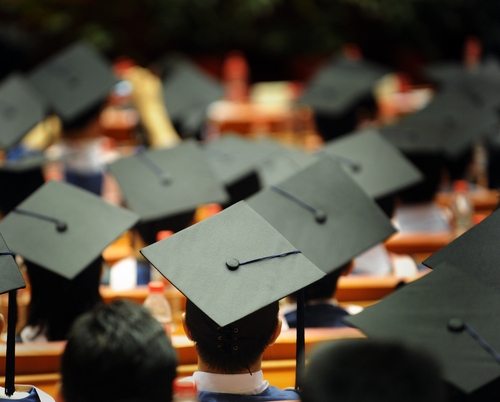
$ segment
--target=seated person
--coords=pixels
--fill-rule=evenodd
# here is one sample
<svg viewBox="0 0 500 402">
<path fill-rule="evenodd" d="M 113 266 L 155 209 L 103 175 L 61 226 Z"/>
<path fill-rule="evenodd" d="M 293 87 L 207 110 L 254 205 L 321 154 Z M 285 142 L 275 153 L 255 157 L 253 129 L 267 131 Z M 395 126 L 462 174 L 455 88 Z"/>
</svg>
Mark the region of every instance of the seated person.
<svg viewBox="0 0 500 402">
<path fill-rule="evenodd" d="M 424 181 L 408 188 L 400 192 L 399 197 L 400 203 L 395 210 L 393 220 L 394 225 L 402 232 L 429 231 L 446 231 L 450 229 L 449 220 L 444 209 L 439 206 L 434 200 L 442 180 L 443 160 L 441 156 L 437 155 L 427 155 L 414 154 L 410 155 L 406 155 L 424 175 Z"/>
<path fill-rule="evenodd" d="M 91 312 L 85 314 L 76 321 L 71 329 L 66 347 L 61 360 L 61 400 L 65 402 L 121 402 L 125 400 L 149 402 L 163 401 L 168 402 L 172 400 L 172 383 L 176 376 L 177 357 L 174 349 L 160 324 L 154 319 L 144 307 L 130 301 L 118 300 L 106 305 L 101 305 Z"/>
<path fill-rule="evenodd" d="M 99 292 L 99 287 L 103 261 L 100 255 L 74 278 L 70 280 L 30 261 L 25 261 L 28 276 L 31 287 L 31 298 L 28 310 L 27 324 L 20 333 L 20 342 L 40 342 L 66 340 L 69 329 L 75 320 L 82 314 L 91 310 L 97 305 L 102 304 L 103 300 Z"/>
<path fill-rule="evenodd" d="M 281 331 L 281 320 L 278 316 L 279 305 L 277 301 L 246 316 L 232 323 L 231 327 L 238 329 L 237 337 L 233 337 L 233 330 L 219 327 L 213 320 L 188 299 L 186 303 L 186 311 L 183 315 L 183 324 L 186 335 L 196 343 L 196 349 L 198 353 L 198 370 L 194 373 L 192 378 L 186 378 L 181 381 L 193 381 L 196 385 L 200 402 L 217 401 L 257 401 L 294 400 L 300 399 L 298 394 L 290 390 L 282 390 L 273 386 L 263 379 L 261 368 L 262 357 L 265 349 L 275 342 Z"/>
<path fill-rule="evenodd" d="M 352 271 L 353 265 L 352 261 L 343 266 L 304 288 L 304 297 L 305 301 L 304 320 L 305 327 L 344 327 L 349 326 L 342 322 L 342 318 L 350 314 L 347 310 L 339 306 L 338 302 L 335 298 L 335 294 L 338 280 L 342 275 L 347 275 Z M 283 313 L 289 328 L 297 328 L 297 316 L 296 305 L 297 295 L 295 293 L 289 296 L 291 303 L 283 308 Z M 360 312 L 353 309 L 352 313 Z"/>
<path fill-rule="evenodd" d="M 302 402 L 355 402 L 438 402 L 445 401 L 445 385 L 441 378 L 440 370 L 433 358 L 419 351 L 397 343 L 381 342 L 365 339 L 354 339 L 329 342 L 320 346 L 311 354 L 305 376 L 302 397 Z"/>
</svg>

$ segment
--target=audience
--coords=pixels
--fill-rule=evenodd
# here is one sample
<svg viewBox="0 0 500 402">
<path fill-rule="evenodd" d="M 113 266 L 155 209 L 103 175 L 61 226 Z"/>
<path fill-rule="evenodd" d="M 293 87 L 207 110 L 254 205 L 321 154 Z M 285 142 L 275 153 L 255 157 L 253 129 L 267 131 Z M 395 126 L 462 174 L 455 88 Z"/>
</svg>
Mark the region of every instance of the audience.
<svg viewBox="0 0 500 402">
<path fill-rule="evenodd" d="M 441 380 L 440 370 L 433 358 L 419 350 L 414 350 L 402 344 L 376 341 L 365 339 L 352 339 L 326 343 L 320 346 L 311 354 L 305 376 L 302 398 L 302 402 L 403 402 L 440 402 L 445 400 L 445 383 Z"/>
<path fill-rule="evenodd" d="M 65 402 L 115 402 L 131 401 L 152 402 L 163 401 L 168 402 L 172 400 L 172 384 L 176 376 L 177 357 L 175 351 L 162 327 L 144 307 L 129 301 L 118 300 L 108 305 L 102 305 L 80 317 L 73 326 L 61 361 L 61 399 Z"/>
</svg>

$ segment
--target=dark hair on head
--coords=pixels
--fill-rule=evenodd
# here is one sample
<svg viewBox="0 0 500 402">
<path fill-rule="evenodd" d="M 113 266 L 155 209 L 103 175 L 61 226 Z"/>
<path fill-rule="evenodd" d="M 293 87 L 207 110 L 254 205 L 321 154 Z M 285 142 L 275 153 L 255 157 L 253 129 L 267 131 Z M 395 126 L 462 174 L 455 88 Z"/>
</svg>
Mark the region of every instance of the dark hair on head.
<svg viewBox="0 0 500 402">
<path fill-rule="evenodd" d="M 80 130 L 84 128 L 94 120 L 99 117 L 100 113 L 107 101 L 108 100 L 104 98 L 81 113 L 76 117 L 70 120 L 63 120 L 63 130 L 65 133 L 70 135 L 74 131 Z"/>
<path fill-rule="evenodd" d="M 39 328 L 41 333 L 45 329 L 48 340 L 54 341 L 67 339 L 67 334 L 71 326 L 77 317 L 93 308 L 98 304 L 103 303 L 99 290 L 100 280 L 102 269 L 102 257 L 100 256 L 91 263 L 79 274 L 71 280 L 50 271 L 26 259 L 25 263 L 31 287 L 31 298 L 28 310 L 27 324 Z"/>
<path fill-rule="evenodd" d="M 439 189 L 444 163 L 444 158 L 442 154 L 409 153 L 404 155 L 421 171 L 424 177 L 423 181 L 413 185 L 399 192 L 399 197 L 403 204 L 407 204 L 431 202 L 434 198 Z"/>
<path fill-rule="evenodd" d="M 422 351 L 394 342 L 386 342 L 363 339 L 353 339 L 329 342 L 320 346 L 311 354 L 305 376 L 303 390 L 301 396 L 302 402 L 358 402 L 362 401 L 371 402 L 441 402 L 445 400 L 446 388 L 441 376 L 441 371 L 434 358 Z"/>
<path fill-rule="evenodd" d="M 220 373 L 236 374 L 249 371 L 251 366 L 259 361 L 264 351 L 270 342 L 278 324 L 279 303 L 277 301 L 250 314 L 226 326 L 221 327 L 188 299 L 186 303 L 186 324 L 191 334 L 192 339 L 196 344 L 196 348 L 200 359 L 212 369 Z"/>
<path fill-rule="evenodd" d="M 336 292 L 338 281 L 344 270 L 348 268 L 352 261 L 349 262 L 329 273 L 317 281 L 309 285 L 304 288 L 304 300 L 307 304 L 307 302 L 316 300 L 321 299 L 329 299 L 333 297 Z M 290 295 L 291 299 L 296 300 L 297 298 L 297 292 Z"/>
<path fill-rule="evenodd" d="M 145 402 L 172 401 L 172 383 L 176 376 L 177 358 L 175 351 L 163 328 L 142 305 L 126 300 L 117 300 L 107 305 L 100 305 L 96 309 L 81 316 L 73 325 L 61 362 L 62 394 L 66 402 L 123 402 L 140 401 Z"/>
</svg>

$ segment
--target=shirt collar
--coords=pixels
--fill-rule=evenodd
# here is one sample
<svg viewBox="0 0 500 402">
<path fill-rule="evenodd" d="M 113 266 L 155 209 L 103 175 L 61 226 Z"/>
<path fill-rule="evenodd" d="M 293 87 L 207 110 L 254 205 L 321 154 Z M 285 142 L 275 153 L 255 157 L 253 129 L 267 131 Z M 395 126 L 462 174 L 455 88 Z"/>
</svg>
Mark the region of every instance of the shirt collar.
<svg viewBox="0 0 500 402">
<path fill-rule="evenodd" d="M 263 375 L 262 371 L 242 374 L 217 374 L 199 371 L 196 371 L 193 376 L 198 391 L 204 391 L 225 393 L 251 395 L 259 394 L 268 388 L 269 384 L 268 381 L 263 380 Z"/>
</svg>

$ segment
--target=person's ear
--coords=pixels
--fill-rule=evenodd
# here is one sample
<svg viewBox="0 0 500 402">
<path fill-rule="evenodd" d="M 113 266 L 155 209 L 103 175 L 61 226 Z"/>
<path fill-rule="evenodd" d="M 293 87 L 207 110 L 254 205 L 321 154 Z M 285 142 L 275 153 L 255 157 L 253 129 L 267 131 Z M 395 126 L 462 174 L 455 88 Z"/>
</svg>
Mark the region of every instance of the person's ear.
<svg viewBox="0 0 500 402">
<path fill-rule="evenodd" d="M 192 337 L 191 332 L 188 327 L 186 321 L 186 312 L 182 313 L 182 323 L 184 331 L 188 339 L 192 341 L 193 340 Z"/>
<path fill-rule="evenodd" d="M 268 346 L 269 346 L 275 343 L 276 340 L 279 336 L 281 332 L 282 326 L 282 320 L 279 316 L 277 319 L 277 324 L 272 336 L 268 344 Z"/>
</svg>

